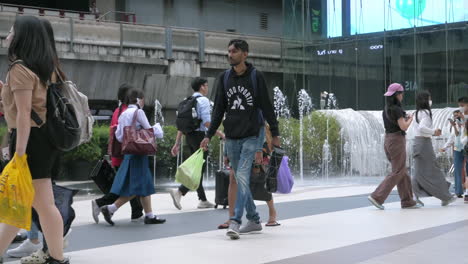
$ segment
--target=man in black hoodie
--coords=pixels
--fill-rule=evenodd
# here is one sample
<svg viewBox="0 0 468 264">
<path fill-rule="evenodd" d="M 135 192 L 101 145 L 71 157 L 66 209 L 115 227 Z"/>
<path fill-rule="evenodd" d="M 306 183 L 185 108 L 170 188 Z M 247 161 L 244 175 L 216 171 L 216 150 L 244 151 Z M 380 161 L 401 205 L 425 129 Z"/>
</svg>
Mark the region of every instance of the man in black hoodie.
<svg viewBox="0 0 468 264">
<path fill-rule="evenodd" d="M 260 219 L 249 188 L 252 165 L 257 148 L 256 146 L 260 128 L 264 123 L 264 117 L 269 124 L 273 139 L 272 143 L 276 146 L 280 145 L 278 122 L 275 115 L 273 105 L 270 99 L 263 74 L 255 69 L 251 64 L 246 62 L 249 50 L 248 42 L 236 39 L 229 42 L 228 49 L 228 58 L 232 68 L 220 75 L 216 92 L 215 102 L 212 117 L 212 122 L 205 138 L 200 144 L 206 151 L 211 138 L 220 125 L 225 112 L 226 116 L 223 124 L 226 137 L 226 149 L 231 166 L 235 173 L 235 177 L 238 184 L 237 198 L 235 210 L 235 216 L 231 218 L 231 223 L 226 235 L 233 239 L 239 239 L 240 233 L 258 232 L 262 230 Z M 248 222 L 240 229 L 244 208 L 246 209 Z"/>
</svg>

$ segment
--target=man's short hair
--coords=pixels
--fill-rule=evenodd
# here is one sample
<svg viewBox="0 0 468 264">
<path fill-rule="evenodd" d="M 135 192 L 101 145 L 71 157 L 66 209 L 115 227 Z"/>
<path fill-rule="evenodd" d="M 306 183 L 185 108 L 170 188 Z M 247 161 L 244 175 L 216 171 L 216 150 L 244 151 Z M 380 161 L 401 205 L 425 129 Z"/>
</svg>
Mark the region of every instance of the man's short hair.
<svg viewBox="0 0 468 264">
<path fill-rule="evenodd" d="M 462 112 L 458 109 L 456 110 L 455 111 L 454 109 L 453 114 L 460 113 Z"/>
<path fill-rule="evenodd" d="M 229 42 L 228 47 L 234 45 L 235 48 L 240 50 L 244 52 L 249 52 L 249 47 L 248 43 L 244 40 L 240 39 L 234 39 Z"/>
<path fill-rule="evenodd" d="M 207 79 L 199 77 L 196 77 L 192 82 L 191 84 L 192 88 L 195 92 L 198 92 L 200 90 L 201 86 L 207 83 L 208 82 Z"/>
<path fill-rule="evenodd" d="M 468 104 L 468 97 L 466 96 L 462 96 L 464 97 L 461 97 L 458 99 L 458 103 L 461 103 Z"/>
</svg>

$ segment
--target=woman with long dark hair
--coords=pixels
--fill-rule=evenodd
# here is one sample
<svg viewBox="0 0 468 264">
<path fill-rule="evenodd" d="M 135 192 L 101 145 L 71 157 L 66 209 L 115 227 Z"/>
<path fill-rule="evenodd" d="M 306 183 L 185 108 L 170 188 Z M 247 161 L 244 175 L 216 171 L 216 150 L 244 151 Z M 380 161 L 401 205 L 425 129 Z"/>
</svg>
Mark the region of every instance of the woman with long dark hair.
<svg viewBox="0 0 468 264">
<path fill-rule="evenodd" d="M 432 136 L 441 136 L 441 130 L 433 128 L 432 112 L 431 110 L 432 102 L 430 93 L 426 91 L 422 91 L 417 94 L 416 101 L 415 125 L 416 129 L 416 133 L 413 145 L 413 155 L 415 168 L 412 183 L 413 190 L 416 196 L 416 200 L 420 203 L 419 197 L 429 196 L 433 196 L 441 200 L 442 206 L 446 206 L 456 201 L 456 197 L 449 192 L 450 183 L 446 181 L 444 173 L 436 166 L 436 158 L 432 143 Z"/>
<path fill-rule="evenodd" d="M 27 161 L 31 172 L 35 194 L 33 205 L 38 214 L 49 249 L 50 256 L 45 263 L 70 263 L 63 255 L 63 223 L 62 218 L 54 202 L 51 179 L 51 169 L 58 155 L 58 151 L 49 141 L 45 126 L 40 126 L 31 120 L 31 110 L 35 111 L 42 120 L 46 120 L 46 106 L 47 82 L 56 80 L 57 76 L 54 74 L 56 58 L 46 31 L 39 19 L 31 16 L 18 16 L 7 38 L 8 52 L 8 59 L 12 64 L 8 73 L 6 82 L 2 89 L 1 94 L 6 119 L 8 127 L 11 132 L 10 141 L 10 155 L 15 153 L 19 156 L 28 155 Z M 17 233 L 18 228 L 2 224 L 0 228 L 0 252 L 4 252 Z"/>
<path fill-rule="evenodd" d="M 112 219 L 113 214 L 123 205 L 136 197 L 140 197 L 145 213 L 144 224 L 163 224 L 167 220 L 156 217 L 153 213 L 151 202 L 151 195 L 155 193 L 153 181 L 153 177 L 149 169 L 148 155 L 125 155 L 122 163 L 115 177 L 112 187 L 111 192 L 119 197 L 113 204 L 107 205 L 100 208 L 105 220 L 111 225 L 115 225 Z M 131 89 L 128 94 L 128 109 L 122 113 L 118 120 L 118 124 L 115 136 L 119 142 L 123 142 L 124 127 L 131 126 L 135 115 L 136 115 L 136 125 L 139 130 L 141 128 L 146 129 L 153 128 L 154 134 L 156 138 L 163 138 L 163 131 L 159 123 L 153 126 L 151 126 L 142 108 L 144 107 L 144 95 L 143 91 L 136 89 Z"/>
<path fill-rule="evenodd" d="M 401 84 L 393 83 L 388 88 L 387 94 L 385 92 L 386 104 L 383 113 L 383 117 L 385 129 L 385 138 L 384 147 L 386 155 L 392 167 L 392 171 L 368 198 L 373 205 L 382 210 L 386 209 L 382 206 L 394 187 L 397 186 L 398 191 L 401 201 L 401 208 L 420 208 L 421 206 L 414 201 L 411 186 L 411 180 L 406 167 L 406 132 L 413 120 L 413 116 L 408 116 L 402 108 L 402 104 L 404 88 Z"/>
</svg>

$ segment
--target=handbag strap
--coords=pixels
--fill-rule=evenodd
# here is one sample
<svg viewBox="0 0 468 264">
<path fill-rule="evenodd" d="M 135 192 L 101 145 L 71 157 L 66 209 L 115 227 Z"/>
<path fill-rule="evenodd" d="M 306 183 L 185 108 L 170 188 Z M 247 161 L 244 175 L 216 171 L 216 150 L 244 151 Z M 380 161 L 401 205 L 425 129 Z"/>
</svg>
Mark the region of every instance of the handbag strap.
<svg viewBox="0 0 468 264">
<path fill-rule="evenodd" d="M 134 114 L 132 121 L 131 126 L 135 128 L 136 131 L 136 124 L 138 112 L 140 109 L 137 109 Z"/>
</svg>

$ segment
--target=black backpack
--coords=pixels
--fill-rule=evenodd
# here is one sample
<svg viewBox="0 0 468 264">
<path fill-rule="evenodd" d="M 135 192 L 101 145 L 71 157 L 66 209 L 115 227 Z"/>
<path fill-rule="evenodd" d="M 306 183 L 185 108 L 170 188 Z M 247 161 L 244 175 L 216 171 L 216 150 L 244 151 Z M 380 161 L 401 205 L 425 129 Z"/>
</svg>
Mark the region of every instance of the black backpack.
<svg viewBox="0 0 468 264">
<path fill-rule="evenodd" d="M 80 142 L 81 131 L 75 110 L 67 98 L 62 95 L 61 90 L 63 85 L 67 85 L 64 82 L 60 81 L 56 83 L 49 83 L 47 93 L 47 102 L 46 106 L 47 110 L 47 121 L 44 125 L 44 122 L 34 110 L 31 110 L 31 119 L 39 126 L 45 125 L 50 142 L 58 149 L 62 151 L 68 151 L 78 146 Z M 27 67 L 23 61 L 19 60 L 14 62 L 10 65 L 10 69 L 14 64 L 20 64 Z"/>
<path fill-rule="evenodd" d="M 197 98 L 202 96 L 190 96 L 182 101 L 179 105 L 177 109 L 176 118 L 176 125 L 178 130 L 185 134 L 193 132 L 201 126 L 201 120 L 198 116 L 197 111 Z"/>
</svg>

